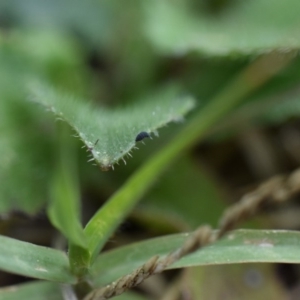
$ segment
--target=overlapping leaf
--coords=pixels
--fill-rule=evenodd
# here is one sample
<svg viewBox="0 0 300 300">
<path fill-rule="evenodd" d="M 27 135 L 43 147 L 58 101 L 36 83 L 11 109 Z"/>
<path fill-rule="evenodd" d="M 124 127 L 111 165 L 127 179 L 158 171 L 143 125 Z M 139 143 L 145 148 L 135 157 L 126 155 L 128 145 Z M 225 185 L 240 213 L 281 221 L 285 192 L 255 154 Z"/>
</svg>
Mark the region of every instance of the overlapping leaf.
<svg viewBox="0 0 300 300">
<path fill-rule="evenodd" d="M 24 211 L 31 214 L 40 209 L 45 202 L 46 198 L 45 194 L 49 172 L 49 166 L 52 160 L 50 142 L 43 133 L 45 129 L 45 124 L 34 111 L 30 110 L 25 104 L 17 100 L 9 98 L 5 99 L 2 98 L 0 102 L 1 117 L 0 118 L 0 131 L 1 135 L 0 144 L 0 195 L 1 199 L 0 204 L 0 213 L 6 213 L 15 209 Z M 47 156 L 48 160 L 43 159 Z M 4 95 L 0 92 L 1 96 Z"/>
<path fill-rule="evenodd" d="M 203 5 L 189 1 L 179 0 L 175 1 L 167 0 L 157 0 L 149 2 L 145 1 L 145 31 L 151 41 L 161 53 L 183 54 L 189 51 L 198 51 L 206 54 L 210 56 L 217 55 L 227 55 L 233 53 L 248 54 L 266 52 L 273 49 L 281 49 L 285 51 L 291 48 L 300 48 L 299 28 L 300 22 L 298 16 L 298 12 L 300 8 L 300 4 L 297 0 L 279 1 L 258 0 L 252 1 L 235 1 L 219 14 L 213 14 L 207 11 Z"/>
<path fill-rule="evenodd" d="M 52 168 L 54 143 L 53 136 L 53 127 L 46 117 L 35 107 L 29 104 L 26 100 L 28 96 L 26 87 L 28 82 L 35 78 L 55 78 L 57 84 L 62 85 L 66 84 L 65 76 L 71 82 L 69 74 L 74 74 L 74 67 L 78 70 L 79 60 L 78 53 L 70 51 L 72 47 L 69 39 L 58 34 L 32 32 L 23 34 L 12 31 L 9 39 L 1 39 L 0 52 L 0 164 L 0 214 L 5 214 L 13 210 L 20 210 L 30 214 L 34 214 L 43 207 L 48 199 L 48 185 Z M 61 46 L 49 48 L 47 44 L 57 44 Z M 57 74 L 64 74 L 61 79 Z M 33 49 L 33 45 L 40 45 Z M 64 39 L 64 43 L 58 42 Z"/>
<path fill-rule="evenodd" d="M 113 110 L 109 110 L 104 108 L 98 108 L 78 99 L 69 96 L 63 95 L 52 89 L 39 85 L 35 85 L 32 89 L 33 97 L 36 102 L 40 103 L 53 112 L 56 118 L 62 119 L 70 124 L 74 129 L 79 137 L 85 144 L 95 159 L 105 171 L 121 159 L 125 161 L 124 157 L 136 146 L 135 137 L 141 132 L 146 132 L 153 136 L 155 135 L 157 129 L 172 121 L 181 121 L 183 116 L 194 106 L 194 101 L 189 96 L 180 97 L 177 88 L 169 87 L 154 94 L 149 97 L 142 102 L 129 107 L 118 108 Z"/>
</svg>

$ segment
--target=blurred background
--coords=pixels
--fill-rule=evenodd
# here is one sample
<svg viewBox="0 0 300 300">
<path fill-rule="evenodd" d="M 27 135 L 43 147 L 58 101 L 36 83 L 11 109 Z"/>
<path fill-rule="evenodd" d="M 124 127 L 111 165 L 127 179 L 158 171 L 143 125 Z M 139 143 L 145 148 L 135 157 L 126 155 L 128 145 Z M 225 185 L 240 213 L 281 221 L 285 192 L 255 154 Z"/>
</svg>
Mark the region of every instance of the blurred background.
<svg viewBox="0 0 300 300">
<path fill-rule="evenodd" d="M 295 46 L 300 27 L 296 17 L 299 6 L 296 1 L 290 0 L 285 7 L 275 2 L 271 9 L 264 0 L 256 0 L 254 5 L 234 0 L 171 1 L 99 0 L 80 1 L 76 0 L 0 0 L 0 234 L 40 245 L 53 246 L 59 235 L 49 222 L 45 213 L 48 197 L 48 182 L 54 165 L 56 144 L 54 117 L 25 102 L 29 97 L 26 87 L 37 78 L 71 94 L 82 97 L 99 105 L 111 108 L 142 99 L 158 88 L 172 82 L 197 99 L 197 110 L 201 108 L 264 49 L 281 48 Z M 253 190 L 262 182 L 277 174 L 287 174 L 299 167 L 300 159 L 300 104 L 300 60 L 297 56 L 292 64 L 244 102 L 244 104 L 208 132 L 206 138 L 172 165 L 140 203 L 127 221 L 123 223 L 109 243 L 107 249 L 161 235 L 192 230 L 205 222 L 215 226 L 223 210 L 246 193 Z M 137 290 L 150 299 L 300 299 L 299 267 L 295 265 L 247 264 L 194 268 L 178 271 L 170 271 L 147 280 Z M 94 213 L 140 164 L 154 152 L 162 147 L 183 125 L 173 124 L 160 130 L 160 137 L 146 143 L 125 166 L 117 166 L 114 172 L 103 172 L 90 164 L 81 143 L 77 142 L 83 221 L 84 225 Z M 300 229 L 299 199 L 292 199 L 288 204 L 269 210 L 242 227 L 261 228 Z M 0 272 L 0 286 L 6 286 L 30 280 L 19 276 Z"/>
</svg>

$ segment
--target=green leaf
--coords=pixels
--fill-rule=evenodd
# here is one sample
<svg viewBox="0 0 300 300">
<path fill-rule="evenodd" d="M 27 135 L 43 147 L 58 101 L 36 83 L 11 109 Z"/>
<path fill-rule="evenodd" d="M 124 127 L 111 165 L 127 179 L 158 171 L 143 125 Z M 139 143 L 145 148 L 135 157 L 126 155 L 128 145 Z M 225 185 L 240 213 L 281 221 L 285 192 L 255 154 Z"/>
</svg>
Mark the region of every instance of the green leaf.
<svg viewBox="0 0 300 300">
<path fill-rule="evenodd" d="M 295 231 L 273 230 L 238 230 L 232 232 L 227 236 L 221 240 L 196 252 L 184 257 L 173 265 L 169 269 L 206 265 L 227 264 L 254 262 L 261 262 L 296 263 L 300 262 L 299 252 L 300 242 L 300 233 Z M 177 234 L 166 236 L 153 239 L 142 242 L 136 243 L 107 252 L 100 255 L 92 268 L 92 279 L 96 287 L 97 286 L 108 284 L 120 277 L 128 274 L 144 263 L 154 255 L 164 256 L 180 247 L 189 234 Z"/>
<path fill-rule="evenodd" d="M 273 264 L 266 264 L 253 263 L 249 264 L 235 264 L 194 267 L 186 270 L 177 286 L 180 287 L 184 284 L 186 290 L 193 295 L 197 295 L 197 299 L 223 299 L 225 295 L 230 295 L 230 300 L 253 300 L 251 299 L 260 300 L 270 299 L 275 300 L 289 299 L 288 295 L 289 291 L 283 285 L 278 283 L 278 274 Z"/>
<path fill-rule="evenodd" d="M 18 300 L 22 299 L 39 300 L 63 300 L 65 299 L 62 294 L 62 287 L 58 284 L 50 282 L 37 281 L 33 282 L 10 286 L 4 288 L 0 288 L 0 300 Z M 145 300 L 146 298 L 136 293 L 131 292 L 127 292 L 119 296 L 115 297 L 116 300 Z"/>
<path fill-rule="evenodd" d="M 226 206 L 222 203 L 222 199 L 216 184 L 201 167 L 201 164 L 197 164 L 188 157 L 184 156 L 168 169 L 159 182 L 157 182 L 155 188 L 150 191 L 145 200 L 141 202 L 134 216 L 143 222 L 149 218 L 149 221 L 157 219 L 164 219 L 176 223 L 177 227 L 181 224 L 188 230 L 196 229 L 201 223 L 209 223 L 213 225 L 217 225 L 219 217 Z M 152 228 L 153 225 L 148 225 Z"/>
<path fill-rule="evenodd" d="M 77 160 L 75 144 L 72 138 L 70 137 L 71 133 L 70 129 L 65 123 L 57 125 L 58 143 L 57 166 L 56 166 L 50 188 L 51 200 L 48 209 L 49 218 L 54 226 L 65 235 L 69 243 L 69 252 L 70 264 L 72 272 L 77 275 L 80 276 L 86 272 L 86 266 L 88 263 L 90 256 L 89 252 L 87 250 L 87 241 L 81 224 L 80 215 L 80 200 L 78 176 L 78 172 L 76 164 Z"/>
<path fill-rule="evenodd" d="M 10 98 L 5 99 L 1 98 L 0 105 L 0 132 L 1 136 L 0 141 L 0 199 L 0 213 L 6 213 L 12 210 L 21 210 L 31 214 L 35 213 L 44 206 L 47 197 L 45 193 L 50 175 L 49 169 L 52 161 L 50 138 L 44 135 L 44 121 L 33 111 L 32 111 L 23 103 Z"/>
<path fill-rule="evenodd" d="M 64 234 L 70 242 L 84 248 L 86 245 L 85 237 L 83 231 L 80 221 L 80 204 L 79 185 L 77 175 L 75 148 L 72 144 L 73 141 L 70 138 L 70 130 L 63 123 L 58 129 L 59 140 L 58 145 L 59 151 L 57 159 L 57 165 L 53 175 L 53 180 L 50 187 L 51 191 L 51 201 L 48 208 L 48 214 L 52 224 Z"/>
<path fill-rule="evenodd" d="M 198 51 L 210 55 L 227 55 L 231 53 L 247 54 L 268 52 L 272 49 L 281 49 L 284 51 L 300 47 L 300 39 L 298 33 L 300 22 L 298 15 L 300 8 L 300 4 L 298 0 L 276 1 L 261 0 L 251 1 L 235 1 L 226 9 L 218 15 L 207 12 L 204 7 L 199 4 L 195 7 L 196 4 L 191 1 L 179 0 L 175 1 L 167 0 L 157 0 L 149 2 L 144 1 L 145 21 L 145 31 L 150 40 L 159 52 L 170 54 L 182 55 L 189 51 Z"/>
<path fill-rule="evenodd" d="M 292 118 L 298 118 L 300 114 L 300 90 L 298 85 L 294 90 L 290 90 L 286 92 L 276 96 L 277 101 L 270 109 L 260 116 L 262 120 L 277 124 L 285 121 Z"/>
<path fill-rule="evenodd" d="M 0 10 L 5 11 L 7 15 L 12 16 L 11 22 L 19 27 L 40 28 L 46 29 L 49 28 L 64 31 L 68 28 L 72 28 L 81 35 L 94 43 L 102 43 L 108 39 L 111 32 L 111 27 L 114 27 L 111 23 L 111 10 L 107 4 L 105 4 L 106 1 L 100 1 L 92 0 L 87 2 L 83 2 L 79 0 L 74 0 L 73 4 L 66 0 L 60 1 L 54 5 L 50 5 L 45 2 L 43 2 L 36 0 L 31 0 L 26 4 L 21 0 L 10 1 L 2 0 L 0 3 Z"/>
<path fill-rule="evenodd" d="M 64 299 L 62 295 L 60 285 L 50 282 L 35 281 L 37 282 L 34 282 L 22 284 L 11 286 L 4 288 L 0 288 L 0 300 L 17 300 L 21 299 L 40 300 L 62 300 Z"/>
<path fill-rule="evenodd" d="M 195 102 L 189 97 L 179 97 L 178 90 L 172 87 L 167 88 L 158 92 L 141 102 L 131 106 L 112 110 L 94 107 L 86 102 L 61 94 L 51 89 L 40 86 L 36 86 L 32 89 L 35 101 L 42 104 L 53 112 L 55 116 L 69 123 L 77 133 L 79 137 L 85 144 L 91 153 L 104 170 L 109 168 L 116 163 L 125 156 L 132 151 L 136 144 L 135 139 L 138 134 L 143 131 L 153 135 L 157 129 L 172 121 L 178 121 L 182 120 L 183 115 L 193 108 Z"/>
<path fill-rule="evenodd" d="M 0 55 L 0 137 L 0 180 L 1 184 L 0 189 L 0 213 L 7 213 L 12 210 L 19 210 L 24 211 L 29 214 L 34 214 L 43 207 L 48 199 L 47 187 L 51 174 L 50 170 L 53 162 L 53 129 L 47 118 L 36 107 L 28 105 L 25 89 L 26 83 L 36 77 L 43 78 L 47 68 L 45 66 L 46 62 L 38 64 L 33 60 L 34 54 L 30 59 L 25 51 L 22 51 L 20 45 L 24 46 L 26 38 L 21 39 L 11 31 L 9 39 L 1 40 Z"/>
<path fill-rule="evenodd" d="M 39 246 L 7 237 L 0 236 L 0 269 L 4 271 L 35 278 L 72 284 L 76 283 L 76 278 L 69 272 L 69 263 L 66 254 L 60 251 L 45 247 Z"/>
<path fill-rule="evenodd" d="M 114 299 L 119 300 L 144 300 L 148 299 L 141 295 L 139 295 L 136 293 L 131 292 L 127 292 L 125 293 L 120 295 L 114 298 Z"/>
<path fill-rule="evenodd" d="M 48 191 L 48 183 L 51 179 L 51 171 L 53 163 L 54 143 L 53 135 L 54 131 L 51 118 L 42 113 L 39 108 L 29 104 L 25 100 L 28 96 L 27 84 L 35 78 L 43 79 L 48 78 L 60 86 L 68 87 L 75 92 L 85 90 L 84 86 L 88 80 L 86 70 L 83 66 L 81 53 L 71 37 L 65 34 L 35 30 L 28 32 L 16 32 L 11 30 L 8 39 L 1 35 L 0 40 L 0 134 L 0 214 L 8 213 L 12 210 L 20 210 L 30 214 L 34 214 L 43 207 L 49 198 Z"/>
</svg>

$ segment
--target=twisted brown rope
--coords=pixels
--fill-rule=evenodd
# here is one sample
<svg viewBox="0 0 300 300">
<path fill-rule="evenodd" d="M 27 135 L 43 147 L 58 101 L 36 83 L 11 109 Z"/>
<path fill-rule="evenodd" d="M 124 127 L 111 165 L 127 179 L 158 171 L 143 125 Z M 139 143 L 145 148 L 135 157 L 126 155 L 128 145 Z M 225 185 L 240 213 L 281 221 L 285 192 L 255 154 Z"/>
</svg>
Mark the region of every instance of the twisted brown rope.
<svg viewBox="0 0 300 300">
<path fill-rule="evenodd" d="M 162 272 L 169 266 L 184 256 L 198 250 L 222 237 L 229 231 L 236 226 L 238 222 L 243 221 L 254 215 L 266 205 L 274 203 L 280 203 L 291 198 L 300 192 L 300 169 L 287 176 L 278 176 L 274 177 L 262 184 L 254 191 L 243 196 L 241 200 L 225 211 L 220 221 L 219 230 L 217 234 L 214 233 L 210 226 L 200 226 L 192 235 L 191 234 L 180 248 L 170 253 L 164 259 L 157 256 L 150 258 L 147 262 L 130 274 L 122 277 L 111 284 L 99 289 L 94 290 L 87 295 L 83 300 L 105 300 L 121 294 L 127 290 L 136 286 L 152 275 Z"/>
</svg>

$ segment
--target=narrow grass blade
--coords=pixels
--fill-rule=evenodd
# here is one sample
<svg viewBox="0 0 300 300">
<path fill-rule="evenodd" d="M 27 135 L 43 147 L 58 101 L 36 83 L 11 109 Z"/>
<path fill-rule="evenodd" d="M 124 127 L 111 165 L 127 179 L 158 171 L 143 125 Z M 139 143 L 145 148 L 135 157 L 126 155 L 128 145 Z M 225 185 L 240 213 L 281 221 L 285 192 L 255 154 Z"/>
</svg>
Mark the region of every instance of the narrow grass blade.
<svg viewBox="0 0 300 300">
<path fill-rule="evenodd" d="M 17 300 L 21 299 L 40 300 L 64 300 L 61 291 L 60 285 L 56 283 L 40 281 L 36 281 L 34 282 L 28 283 L 11 286 L 4 288 L 0 288 L 0 300 Z"/>
<path fill-rule="evenodd" d="M 170 267 L 169 269 L 206 265 L 228 264 L 257 262 L 264 263 L 300 263 L 299 251 L 300 243 L 300 233 L 295 231 L 265 230 L 238 230 L 231 233 L 221 240 L 213 244 L 183 258 Z M 188 234 L 177 234 L 166 236 L 153 239 L 142 242 L 136 243 L 101 254 L 97 259 L 92 269 L 92 279 L 96 287 L 106 285 L 120 277 L 128 274 L 144 263 L 154 255 L 164 256 L 180 247 L 184 241 L 188 236 Z"/>
<path fill-rule="evenodd" d="M 85 248 L 85 237 L 80 222 L 80 205 L 79 184 L 77 178 L 77 174 L 75 165 L 76 161 L 74 153 L 75 149 L 68 143 L 72 143 L 69 136 L 69 131 L 65 124 L 60 126 L 61 131 L 58 133 L 60 136 L 58 145 L 59 149 L 59 153 L 57 159 L 57 164 L 53 176 L 53 180 L 50 187 L 51 195 L 51 201 L 48 210 L 48 214 L 52 223 L 67 237 L 70 242 Z"/>
<path fill-rule="evenodd" d="M 0 269 L 4 271 L 35 278 L 58 282 L 74 284 L 76 282 L 76 278 L 70 273 L 68 259 L 65 253 L 60 251 L 16 240 L 8 237 L 0 236 Z"/>
<path fill-rule="evenodd" d="M 61 123 L 57 125 L 58 141 L 58 146 L 57 165 L 54 172 L 50 188 L 51 194 L 51 201 L 48 210 L 49 217 L 53 225 L 65 235 L 69 242 L 70 249 L 69 254 L 71 268 L 74 274 L 79 275 L 83 272 L 84 274 L 86 269 L 82 265 L 86 266 L 89 259 L 89 254 L 87 250 L 87 244 L 80 219 L 80 205 L 79 184 L 77 176 L 75 149 L 73 139 L 70 138 L 70 130 L 66 124 Z"/>
</svg>

